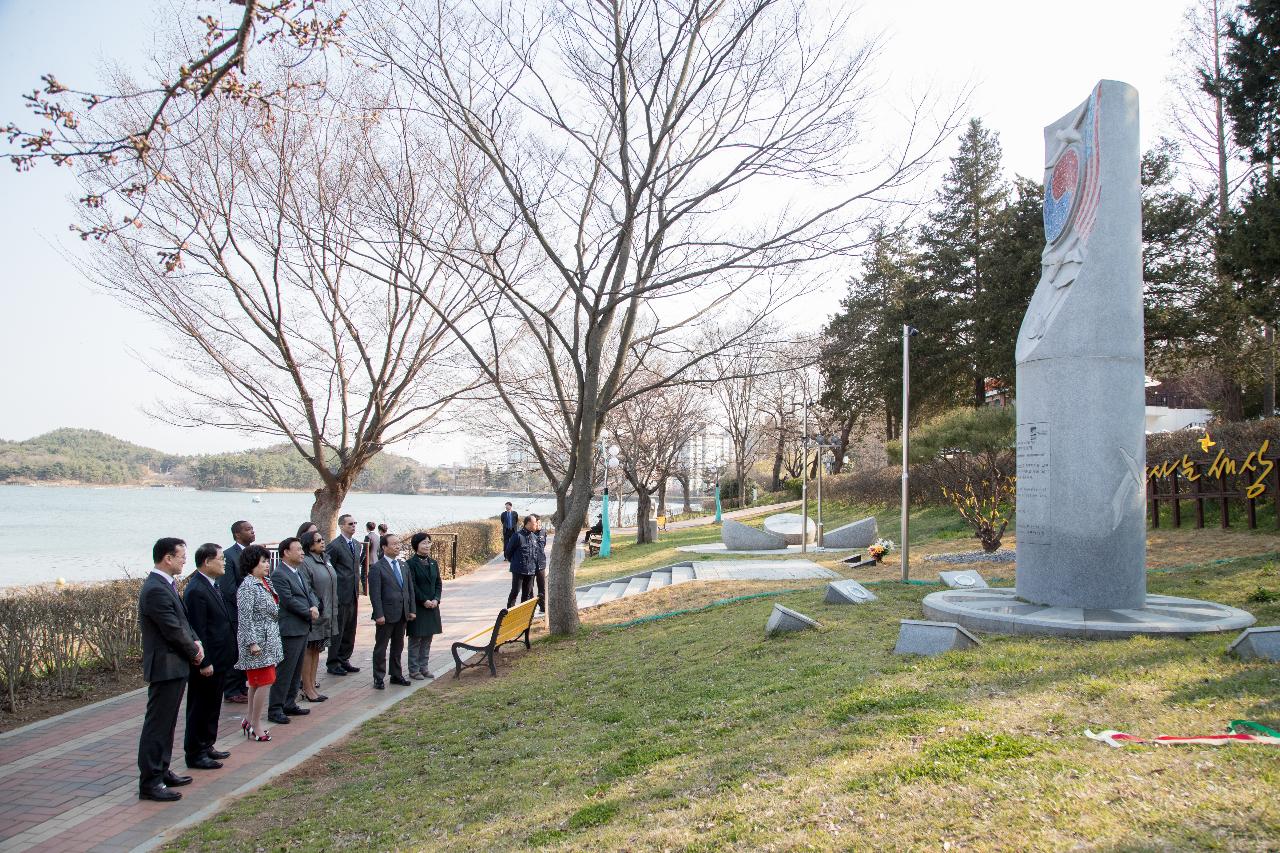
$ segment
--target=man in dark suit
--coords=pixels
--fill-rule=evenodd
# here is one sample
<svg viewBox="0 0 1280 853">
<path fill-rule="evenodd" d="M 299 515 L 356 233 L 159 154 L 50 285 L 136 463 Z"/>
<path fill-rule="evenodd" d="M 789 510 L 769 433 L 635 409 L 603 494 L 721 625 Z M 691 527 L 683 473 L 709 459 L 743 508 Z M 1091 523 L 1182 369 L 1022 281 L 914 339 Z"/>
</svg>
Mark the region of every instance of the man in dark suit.
<svg viewBox="0 0 1280 853">
<path fill-rule="evenodd" d="M 364 549 L 362 554 L 361 583 L 361 594 L 368 595 L 368 573 L 379 558 L 381 551 L 378 543 L 380 538 L 377 532 L 375 522 L 369 521 L 366 525 L 366 534 L 364 538 Z"/>
<path fill-rule="evenodd" d="M 330 639 L 326 670 L 332 675 L 341 676 L 360 671 L 358 667 L 351 665 L 350 657 L 354 650 L 361 568 L 361 546 L 353 539 L 356 529 L 356 522 L 353 516 L 345 513 L 338 518 L 339 535 L 326 546 L 326 553 L 337 576 L 336 590 L 337 606 L 335 630 Z"/>
<path fill-rule="evenodd" d="M 148 684 L 148 700 L 138 747 L 138 763 L 140 774 L 139 798 L 166 802 L 180 800 L 182 795 L 171 789 L 191 783 L 191 777 L 177 775 L 169 769 L 175 728 L 185 686 L 192 667 L 201 665 L 204 655 L 200 642 L 193 637 L 175 582 L 185 563 L 186 547 L 182 539 L 161 537 L 153 547 L 153 569 L 144 581 L 139 596 L 139 619 L 143 650 L 143 675 Z"/>
<path fill-rule="evenodd" d="M 301 682 L 301 666 L 312 622 L 319 618 L 319 600 L 300 570 L 305 555 L 299 539 L 291 537 L 282 541 L 278 548 L 280 561 L 270 574 L 270 584 L 279 598 L 279 626 L 284 656 L 277 666 L 276 679 L 270 689 L 268 719 L 275 724 L 289 724 L 289 717 L 310 714 L 309 710 L 296 705 Z"/>
<path fill-rule="evenodd" d="M 207 543 L 196 549 L 195 560 L 197 571 L 188 582 L 183 598 L 183 602 L 191 629 L 205 651 L 204 663 L 199 669 L 193 668 L 188 679 L 184 743 L 184 749 L 187 767 L 195 769 L 218 769 L 229 753 L 215 749 L 224 682 L 234 667 L 238 654 L 235 624 L 227 609 L 216 581 L 225 574 L 223 551 L 217 544 Z"/>
<path fill-rule="evenodd" d="M 512 502 L 506 502 L 504 511 L 500 517 L 502 528 L 502 538 L 504 550 L 507 542 L 516 532 L 519 526 L 519 516 L 513 509 Z"/>
<path fill-rule="evenodd" d="M 408 621 L 415 619 L 416 606 L 413 594 L 412 577 L 400 559 L 400 540 L 394 533 L 381 536 L 382 556 L 369 571 L 369 592 L 376 626 L 373 659 L 373 685 L 375 689 L 384 689 L 384 679 L 387 669 L 387 650 L 390 643 L 391 684 L 408 686 L 411 682 L 403 676 L 401 660 Z"/>
<path fill-rule="evenodd" d="M 231 527 L 231 533 L 235 543 L 224 551 L 225 571 L 218 581 L 218 586 L 231 619 L 233 634 L 237 625 L 237 591 L 246 574 L 240 564 L 240 557 L 244 549 L 255 542 L 256 536 L 252 523 L 244 520 L 237 520 Z M 224 682 L 223 691 L 226 701 L 242 704 L 247 703 L 247 683 L 244 671 L 232 668 Z"/>
</svg>

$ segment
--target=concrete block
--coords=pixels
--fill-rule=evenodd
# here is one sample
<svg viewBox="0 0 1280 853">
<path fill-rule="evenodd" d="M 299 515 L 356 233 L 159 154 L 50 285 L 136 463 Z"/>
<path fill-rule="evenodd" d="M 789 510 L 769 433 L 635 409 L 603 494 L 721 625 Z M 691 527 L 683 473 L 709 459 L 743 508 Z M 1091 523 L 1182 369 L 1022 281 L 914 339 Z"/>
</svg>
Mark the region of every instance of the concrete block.
<svg viewBox="0 0 1280 853">
<path fill-rule="evenodd" d="M 823 546 L 827 548 L 866 548 L 875 542 L 878 537 L 878 526 L 875 517 L 868 517 L 824 533 L 823 540 Z"/>
<path fill-rule="evenodd" d="M 1241 633 L 1229 647 L 1228 651 L 1243 660 L 1264 660 L 1280 662 L 1280 626 L 1262 626 L 1248 628 Z"/>
<path fill-rule="evenodd" d="M 801 631 L 819 628 L 819 623 L 807 616 L 778 604 L 775 604 L 766 626 L 766 636 L 773 636 L 780 633 Z"/>
<path fill-rule="evenodd" d="M 842 580 L 827 584 L 824 602 L 831 604 L 859 604 L 877 600 L 876 596 L 855 580 Z"/>
<path fill-rule="evenodd" d="M 905 619 L 900 621 L 900 633 L 894 650 L 894 654 L 914 654 L 932 656 L 954 650 L 975 648 L 981 645 L 980 641 L 966 629 L 956 623 Z"/>
<path fill-rule="evenodd" d="M 988 588 L 988 585 L 980 574 L 974 570 L 958 570 L 956 571 L 944 571 L 939 573 L 940 580 L 948 587 L 958 589 L 973 589 Z"/>
<path fill-rule="evenodd" d="M 807 533 L 807 544 L 816 544 L 817 536 L 817 525 L 813 518 L 805 520 L 803 515 L 792 513 L 781 513 L 767 517 L 763 523 L 764 529 L 768 532 L 783 538 L 786 545 L 801 545 L 801 534 L 803 528 Z"/>
<path fill-rule="evenodd" d="M 730 519 L 724 519 L 722 529 L 722 541 L 731 550 L 772 550 L 785 548 L 786 542 L 783 536 L 757 529 Z"/>
</svg>

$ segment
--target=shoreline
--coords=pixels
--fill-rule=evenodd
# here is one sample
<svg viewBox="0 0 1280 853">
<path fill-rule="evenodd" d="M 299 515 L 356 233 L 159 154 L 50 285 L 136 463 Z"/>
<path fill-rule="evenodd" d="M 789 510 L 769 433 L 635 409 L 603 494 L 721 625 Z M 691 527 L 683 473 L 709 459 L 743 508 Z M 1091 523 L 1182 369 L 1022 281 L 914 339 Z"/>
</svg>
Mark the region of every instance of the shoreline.
<svg viewBox="0 0 1280 853">
<path fill-rule="evenodd" d="M 297 494 L 314 495 L 315 489 L 274 487 L 214 488 L 207 489 L 185 484 L 152 482 L 117 484 L 107 484 L 73 481 L 3 481 L 0 486 L 51 488 L 125 489 L 173 489 L 218 494 Z M 447 491 L 424 490 L 415 492 L 383 492 L 352 489 L 347 495 L 391 495 L 407 497 L 423 496 L 440 497 L 507 497 L 555 500 L 555 493 L 493 490 L 486 489 Z"/>
</svg>

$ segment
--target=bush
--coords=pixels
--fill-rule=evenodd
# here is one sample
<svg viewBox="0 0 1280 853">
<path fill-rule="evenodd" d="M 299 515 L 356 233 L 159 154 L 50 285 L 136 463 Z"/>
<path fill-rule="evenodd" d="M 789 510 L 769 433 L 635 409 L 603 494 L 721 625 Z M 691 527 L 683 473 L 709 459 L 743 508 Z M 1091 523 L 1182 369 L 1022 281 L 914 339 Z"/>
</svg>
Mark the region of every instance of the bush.
<svg viewBox="0 0 1280 853">
<path fill-rule="evenodd" d="M 1238 422 L 1213 422 L 1208 429 L 1210 436 L 1216 444 L 1207 455 L 1202 451 L 1199 442 L 1205 431 L 1200 429 L 1188 429 L 1165 433 L 1154 433 L 1147 436 L 1146 443 L 1148 465 L 1160 462 L 1179 459 L 1185 454 L 1193 461 L 1207 458 L 1211 461 L 1221 449 L 1229 456 L 1240 460 L 1258 449 L 1263 440 L 1270 440 L 1269 454 L 1280 452 L 1280 417 L 1261 420 Z"/>
<path fill-rule="evenodd" d="M 474 570 L 502 552 L 503 548 L 501 521 L 495 518 L 489 518 L 445 524 L 425 530 L 432 534 L 443 533 L 457 535 L 457 561 L 456 574 L 461 575 Z M 433 555 L 441 565 L 443 574 L 447 577 L 451 576 L 447 570 L 449 556 L 444 551 L 445 541 L 433 542 Z M 410 530 L 402 534 L 402 547 L 408 552 L 412 535 L 418 530 Z"/>
</svg>

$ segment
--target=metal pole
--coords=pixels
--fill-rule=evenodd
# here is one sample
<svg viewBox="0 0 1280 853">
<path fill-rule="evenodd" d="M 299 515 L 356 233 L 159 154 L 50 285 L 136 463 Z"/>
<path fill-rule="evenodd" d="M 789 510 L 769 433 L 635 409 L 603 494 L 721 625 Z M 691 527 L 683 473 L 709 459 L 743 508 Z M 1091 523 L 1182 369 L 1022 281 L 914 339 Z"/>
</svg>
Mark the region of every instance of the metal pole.
<svg viewBox="0 0 1280 853">
<path fill-rule="evenodd" d="M 802 458 L 802 520 L 801 553 L 807 553 L 807 527 L 809 515 L 808 508 L 808 474 L 808 400 L 807 395 L 804 400 L 803 417 Z"/>
<path fill-rule="evenodd" d="M 909 374 L 910 367 L 909 356 L 910 325 L 903 325 L 903 388 L 901 429 L 902 439 L 901 508 L 901 577 L 904 582 L 909 579 L 909 513 L 908 509 L 909 495 Z"/>
<path fill-rule="evenodd" d="M 820 548 L 823 543 L 824 524 L 823 519 L 822 488 L 823 460 L 823 444 L 820 436 L 817 443 L 817 532 L 816 543 Z"/>
</svg>

